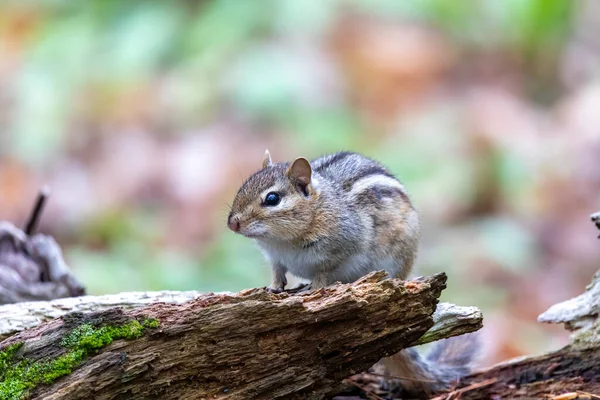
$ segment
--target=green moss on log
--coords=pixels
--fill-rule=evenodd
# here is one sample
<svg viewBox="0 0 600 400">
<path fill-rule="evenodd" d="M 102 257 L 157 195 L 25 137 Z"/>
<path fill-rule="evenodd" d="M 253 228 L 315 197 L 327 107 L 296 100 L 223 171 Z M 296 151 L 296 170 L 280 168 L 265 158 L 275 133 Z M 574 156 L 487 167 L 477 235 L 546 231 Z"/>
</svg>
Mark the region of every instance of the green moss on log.
<svg viewBox="0 0 600 400">
<path fill-rule="evenodd" d="M 18 343 L 11 345 L 7 346 L 3 351 L 0 351 L 0 379 L 9 368 L 11 364 L 11 361 L 15 353 L 22 347 L 23 343 Z"/>
<path fill-rule="evenodd" d="M 26 399 L 34 388 L 40 384 L 51 384 L 57 379 L 70 373 L 89 356 L 118 339 L 133 340 L 141 337 L 146 328 L 156 328 L 160 325 L 157 319 L 152 318 L 141 321 L 133 320 L 126 324 L 118 326 L 104 326 L 96 327 L 87 323 L 77 327 L 64 337 L 60 344 L 67 351 L 54 359 L 44 359 L 33 362 L 18 356 L 18 351 L 24 343 L 13 344 L 0 351 L 0 400 L 21 400 Z"/>
<path fill-rule="evenodd" d="M 158 319 L 154 318 L 147 318 L 149 319 L 145 319 L 142 324 L 143 324 L 144 327 L 151 328 L 153 329 L 158 328 L 159 324 L 159 323 Z"/>
</svg>

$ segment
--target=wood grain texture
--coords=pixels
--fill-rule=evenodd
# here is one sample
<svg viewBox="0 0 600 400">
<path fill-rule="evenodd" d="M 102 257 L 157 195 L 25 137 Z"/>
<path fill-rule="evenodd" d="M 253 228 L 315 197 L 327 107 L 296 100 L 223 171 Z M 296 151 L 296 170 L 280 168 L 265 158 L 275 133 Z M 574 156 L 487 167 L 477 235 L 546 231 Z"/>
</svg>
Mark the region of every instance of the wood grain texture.
<svg viewBox="0 0 600 400">
<path fill-rule="evenodd" d="M 159 302 L 178 304 L 198 298 L 214 296 L 197 291 L 159 291 L 157 292 L 126 292 L 117 294 L 97 296 L 86 296 L 61 298 L 49 301 L 34 301 L 0 305 L 0 341 L 23 330 L 33 328 L 44 322 L 61 317 L 69 313 L 76 312 L 86 313 L 91 312 L 98 312 L 117 307 L 127 310 L 143 307 Z M 224 295 L 232 293 L 220 293 Z"/>
<path fill-rule="evenodd" d="M 234 294 L 219 294 L 203 296 L 182 304 L 157 303 L 132 310 L 112 309 L 91 314 L 71 314 L 14 335 L 0 343 L 0 348 L 19 342 L 25 343 L 16 355 L 32 361 L 58 356 L 61 352 L 60 341 L 80 323 L 115 325 L 134 318 L 154 317 L 160 321 L 160 326 L 135 341 L 117 340 L 87 360 L 69 375 L 48 386 L 40 385 L 33 393 L 33 399 L 147 399 L 151 398 L 170 399 L 320 399 L 340 388 L 342 379 L 355 373 L 365 370 L 381 358 L 411 345 L 434 325 L 433 316 L 440 293 L 445 288 L 446 276 L 442 274 L 407 281 L 384 279 L 384 272 L 371 274 L 352 284 L 340 284 L 305 294 L 272 294 L 262 289 L 253 289 Z"/>
<path fill-rule="evenodd" d="M 538 357 L 526 357 L 503 363 L 464 378 L 456 388 L 460 393 L 460 400 L 479 399 L 543 399 L 562 394 L 580 391 L 596 394 L 600 393 L 600 346 L 579 347 L 570 345 L 558 351 Z M 456 392 L 437 397 L 438 400 L 443 400 L 456 398 Z"/>
<path fill-rule="evenodd" d="M 584 293 L 572 299 L 554 305 L 538 317 L 539 322 L 552 323 L 563 323 L 568 330 L 574 332 L 571 338 L 571 344 L 557 351 L 534 357 L 525 357 L 499 364 L 493 367 L 464 378 L 457 387 L 461 399 L 506 398 L 514 399 L 518 398 L 529 399 L 543 398 L 572 393 L 575 399 L 578 391 L 600 395 L 600 270 L 594 276 Z M 458 394 L 454 393 L 438 397 L 438 399 L 449 399 Z"/>
<path fill-rule="evenodd" d="M 0 341 L 23 330 L 33 328 L 44 322 L 75 312 L 85 313 L 102 311 L 117 307 L 127 310 L 144 307 L 154 303 L 167 303 L 180 304 L 194 299 L 207 298 L 217 295 L 234 295 L 230 292 L 204 293 L 197 291 L 159 291 L 157 292 L 125 292 L 117 294 L 97 296 L 85 296 L 59 299 L 48 301 L 26 302 L 0 306 Z M 420 345 L 481 329 L 483 317 L 481 311 L 475 307 L 468 307 L 458 306 L 448 303 L 439 303 L 433 316 L 434 324 L 425 334 L 416 341 L 414 345 Z"/>
</svg>

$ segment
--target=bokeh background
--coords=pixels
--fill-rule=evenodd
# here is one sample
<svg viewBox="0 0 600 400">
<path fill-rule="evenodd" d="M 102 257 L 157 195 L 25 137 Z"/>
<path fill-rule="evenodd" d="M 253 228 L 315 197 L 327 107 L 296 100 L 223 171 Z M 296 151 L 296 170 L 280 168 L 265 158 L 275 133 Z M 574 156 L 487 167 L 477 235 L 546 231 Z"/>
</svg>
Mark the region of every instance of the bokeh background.
<svg viewBox="0 0 600 400">
<path fill-rule="evenodd" d="M 481 307 L 485 316 L 483 364 L 556 348 L 569 339 L 562 328 L 537 324 L 536 317 L 550 305 L 580 293 L 600 264 L 600 246 L 588 215 L 600 207 L 600 2 L 573 0 L 261 0 L 171 1 L 69 0 L 0 2 L 0 218 L 23 225 L 40 186 L 49 183 L 54 191 L 40 229 L 55 236 L 63 246 L 70 265 L 92 294 L 162 289 L 220 291 L 268 285 L 270 269 L 251 241 L 226 231 L 227 208 L 242 180 L 259 167 L 265 147 L 277 161 L 353 149 L 382 161 L 405 182 L 424 220 L 418 275 L 446 271 L 450 281 L 442 300 Z"/>
</svg>

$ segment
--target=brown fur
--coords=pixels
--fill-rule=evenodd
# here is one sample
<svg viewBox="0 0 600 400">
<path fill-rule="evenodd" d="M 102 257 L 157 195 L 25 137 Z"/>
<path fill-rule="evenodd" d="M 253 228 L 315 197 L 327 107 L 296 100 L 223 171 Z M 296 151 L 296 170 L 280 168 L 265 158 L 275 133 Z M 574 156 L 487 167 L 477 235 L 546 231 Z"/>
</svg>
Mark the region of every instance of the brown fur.
<svg viewBox="0 0 600 400">
<path fill-rule="evenodd" d="M 262 163 L 262 169 L 251 176 L 240 188 L 234 200 L 228 222 L 238 233 L 255 239 L 273 266 L 271 290 L 283 290 L 287 284 L 286 271 L 309 280 L 312 288 L 320 288 L 337 282 L 351 282 L 372 271 L 383 269 L 392 277 L 406 279 L 416 259 L 419 237 L 419 218 L 402 184 L 383 166 L 377 162 L 355 153 L 341 152 L 319 158 L 310 162 L 301 157 L 290 163 L 273 163 L 267 150 Z M 407 374 L 409 370 L 418 375 L 438 377 L 430 374 L 431 368 L 408 353 L 403 352 L 382 361 L 395 372 Z M 281 198 L 278 204 L 267 204 L 266 198 L 272 191 Z"/>
</svg>

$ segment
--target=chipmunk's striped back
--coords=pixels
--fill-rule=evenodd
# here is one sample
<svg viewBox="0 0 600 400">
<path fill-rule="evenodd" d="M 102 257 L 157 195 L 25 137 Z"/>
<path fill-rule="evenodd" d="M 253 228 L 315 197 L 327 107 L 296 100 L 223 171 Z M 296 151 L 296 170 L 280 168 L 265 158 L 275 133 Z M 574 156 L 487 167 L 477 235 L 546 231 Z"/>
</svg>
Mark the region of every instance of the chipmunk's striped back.
<svg viewBox="0 0 600 400">
<path fill-rule="evenodd" d="M 379 163 L 373 160 L 356 153 L 348 152 L 341 152 L 319 158 L 311 162 L 313 171 L 326 179 L 339 185 L 342 190 L 353 195 L 362 191 L 366 188 L 375 186 L 380 187 L 392 188 L 405 194 L 405 188 L 386 168 Z"/>
<path fill-rule="evenodd" d="M 412 267 L 418 246 L 419 224 L 417 213 L 412 205 L 404 186 L 388 169 L 378 162 L 356 153 L 348 152 L 341 152 L 319 158 L 311 162 L 317 185 L 322 179 L 337 199 L 342 213 L 354 213 L 361 223 L 361 241 L 363 245 L 360 251 L 361 256 L 351 257 L 344 270 L 347 279 L 352 279 L 356 275 L 376 269 L 384 269 L 393 277 L 406 278 Z M 371 254 L 366 261 L 363 254 Z M 344 280 L 342 274 L 336 274 L 338 278 Z"/>
</svg>

